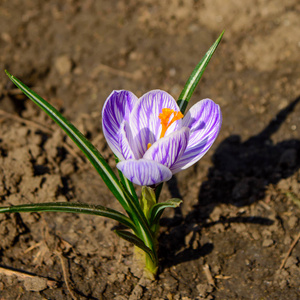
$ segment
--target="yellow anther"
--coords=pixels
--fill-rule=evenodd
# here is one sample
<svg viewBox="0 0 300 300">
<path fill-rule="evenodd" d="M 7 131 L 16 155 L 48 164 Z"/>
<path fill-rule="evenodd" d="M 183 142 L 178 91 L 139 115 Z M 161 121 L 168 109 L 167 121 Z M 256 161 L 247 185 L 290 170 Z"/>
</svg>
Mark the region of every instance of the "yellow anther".
<svg viewBox="0 0 300 300">
<path fill-rule="evenodd" d="M 161 121 L 162 129 L 161 133 L 160 138 L 164 137 L 165 134 L 168 128 L 176 121 L 182 118 L 183 118 L 183 114 L 179 111 L 179 112 L 172 110 L 174 109 L 167 108 L 163 108 L 162 111 L 163 112 L 159 114 L 159 118 Z M 172 116 L 173 116 L 171 119 L 169 118 Z"/>
<path fill-rule="evenodd" d="M 147 150 L 152 146 L 151 142 L 150 144 L 149 142 L 147 145 Z"/>
</svg>

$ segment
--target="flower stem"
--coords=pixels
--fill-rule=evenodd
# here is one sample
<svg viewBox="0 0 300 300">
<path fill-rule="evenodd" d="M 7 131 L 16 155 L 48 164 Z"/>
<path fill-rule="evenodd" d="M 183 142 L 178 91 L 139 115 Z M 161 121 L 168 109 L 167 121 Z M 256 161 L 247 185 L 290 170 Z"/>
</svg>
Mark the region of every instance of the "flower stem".
<svg viewBox="0 0 300 300">
<path fill-rule="evenodd" d="M 156 275 L 158 270 L 158 264 L 157 253 L 155 253 L 155 257 L 156 259 L 154 260 L 145 252 L 141 249 L 135 246 L 134 249 L 134 254 L 136 263 L 140 266 L 141 269 L 143 269 L 143 273 L 145 277 L 151 280 L 155 280 Z"/>
</svg>

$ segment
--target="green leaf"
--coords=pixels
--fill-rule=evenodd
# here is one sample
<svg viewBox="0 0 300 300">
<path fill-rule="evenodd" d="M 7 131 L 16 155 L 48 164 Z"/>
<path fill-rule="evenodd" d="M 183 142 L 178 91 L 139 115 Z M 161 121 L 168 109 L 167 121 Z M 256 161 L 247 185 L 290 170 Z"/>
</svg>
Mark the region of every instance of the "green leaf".
<svg viewBox="0 0 300 300">
<path fill-rule="evenodd" d="M 156 203 L 156 196 L 154 191 L 152 188 L 145 186 L 143 186 L 141 195 L 140 204 L 142 210 L 148 221 L 148 219 L 152 208 Z"/>
<path fill-rule="evenodd" d="M 158 202 L 162 189 L 163 185 L 163 182 L 161 183 L 156 187 L 155 188 L 156 201 Z"/>
<path fill-rule="evenodd" d="M 145 245 L 145 244 L 140 238 L 133 234 L 127 231 L 122 230 L 115 230 L 115 232 L 118 236 L 131 243 L 138 247 L 148 254 L 152 261 L 155 262 L 156 260 L 156 258 L 154 254 L 150 248 Z"/>
<path fill-rule="evenodd" d="M 160 218 L 165 208 L 171 207 L 174 208 L 179 207 L 179 206 L 182 202 L 182 200 L 181 199 L 173 198 L 166 202 L 158 203 L 152 207 L 151 211 L 150 212 L 150 225 L 152 226 L 156 224 L 158 224 Z"/>
<path fill-rule="evenodd" d="M 134 230 L 135 230 L 134 223 L 126 216 L 119 212 L 109 208 L 99 205 L 91 205 L 83 203 L 56 202 L 50 203 L 39 203 L 19 205 L 6 207 L 0 207 L 0 213 L 33 212 L 55 212 L 78 213 L 96 215 L 105 217 L 113 219 L 126 226 Z"/>
<path fill-rule="evenodd" d="M 223 31 L 218 38 L 200 61 L 193 71 L 186 83 L 181 93 L 177 102 L 182 113 L 184 114 L 190 99 L 205 70 L 210 60 L 221 40 L 225 31 Z M 156 196 L 157 202 L 158 200 L 163 186 L 163 182 L 157 186 L 155 190 Z"/>
<path fill-rule="evenodd" d="M 103 157 L 99 152 L 85 137 L 79 130 L 59 113 L 54 107 L 24 84 L 20 80 L 13 76 L 7 71 L 5 71 L 8 76 L 17 87 L 30 99 L 49 115 L 66 133 L 74 142 L 89 160 L 100 175 L 105 183 L 126 211 L 131 212 L 125 201 L 124 196 L 120 187 L 119 182 L 117 177 L 112 170 Z"/>
<path fill-rule="evenodd" d="M 184 113 L 190 99 L 205 70 L 210 60 L 221 40 L 224 33 L 224 31 L 223 31 L 218 38 L 210 48 L 207 52 L 193 71 L 191 75 L 185 85 L 181 93 L 177 102 L 182 113 Z"/>
<path fill-rule="evenodd" d="M 132 213 L 131 219 L 135 224 L 136 228 L 135 233 L 142 239 L 146 246 L 147 246 L 153 251 L 154 255 L 156 255 L 154 242 L 154 238 L 153 234 L 150 229 L 149 224 L 139 204 L 138 204 L 133 200 L 133 196 L 129 193 L 121 182 L 121 186 L 125 197 L 127 200 L 128 205 L 130 206 Z"/>
<path fill-rule="evenodd" d="M 119 176 L 121 181 L 124 185 L 129 192 L 130 190 L 130 192 L 134 199 L 136 203 L 139 203 L 138 197 L 136 193 L 135 189 L 132 182 L 126 178 L 120 170 L 118 170 Z M 118 157 L 115 156 L 115 160 L 117 164 L 119 161 Z"/>
</svg>

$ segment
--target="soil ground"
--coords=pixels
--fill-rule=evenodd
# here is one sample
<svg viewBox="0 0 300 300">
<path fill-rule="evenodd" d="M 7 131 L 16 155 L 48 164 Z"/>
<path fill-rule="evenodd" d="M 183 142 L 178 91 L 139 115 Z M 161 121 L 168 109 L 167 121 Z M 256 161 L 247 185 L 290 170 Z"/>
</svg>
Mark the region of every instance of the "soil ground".
<svg viewBox="0 0 300 300">
<path fill-rule="evenodd" d="M 300 134 L 300 71 L 299 67 L 300 37 L 300 5 L 298 0 L 268 0 L 240 1 L 236 0 L 108 1 L 76 1 L 0 0 L 0 205 L 56 201 L 79 201 L 122 209 L 93 169 L 63 132 L 42 112 L 19 92 L 4 74 L 6 69 L 56 106 L 93 142 L 114 167 L 114 160 L 101 132 L 101 111 L 103 103 L 112 90 L 127 89 L 139 96 L 152 89 L 164 89 L 177 98 L 192 70 L 224 28 L 225 35 L 192 98 L 191 105 L 206 96 L 220 104 L 223 116 L 223 125 L 218 139 L 207 155 L 194 166 L 174 177 L 164 188 L 161 200 L 176 196 L 184 199 L 180 209 L 166 211 L 161 221 L 160 244 L 160 267 L 157 281 L 151 283 L 141 277 L 134 263 L 132 245 L 118 239 L 112 230 L 117 223 L 98 217 L 58 213 L 0 214 L 0 299 L 169 299 L 300 299 L 300 243 L 295 245 L 281 269 L 281 264 L 300 231 Z"/>
</svg>

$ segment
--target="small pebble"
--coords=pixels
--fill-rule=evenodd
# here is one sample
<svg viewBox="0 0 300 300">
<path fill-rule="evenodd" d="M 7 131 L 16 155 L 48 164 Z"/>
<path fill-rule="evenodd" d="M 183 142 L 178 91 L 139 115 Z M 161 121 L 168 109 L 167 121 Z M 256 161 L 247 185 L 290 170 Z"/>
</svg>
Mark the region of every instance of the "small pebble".
<svg viewBox="0 0 300 300">
<path fill-rule="evenodd" d="M 70 73 L 72 67 L 72 63 L 70 58 L 68 56 L 64 55 L 58 57 L 55 62 L 55 67 L 57 71 L 58 71 L 60 75 L 64 75 Z"/>
<path fill-rule="evenodd" d="M 298 264 L 298 260 L 294 257 L 290 256 L 287 260 L 284 267 L 286 268 L 286 269 Z"/>
<path fill-rule="evenodd" d="M 298 218 L 295 216 L 290 216 L 287 222 L 288 222 L 288 226 L 292 229 L 295 228 L 296 224 L 297 224 Z"/>
<path fill-rule="evenodd" d="M 265 239 L 263 242 L 262 247 L 268 247 L 272 245 L 274 244 L 272 243 L 274 243 L 272 239 Z"/>
</svg>

